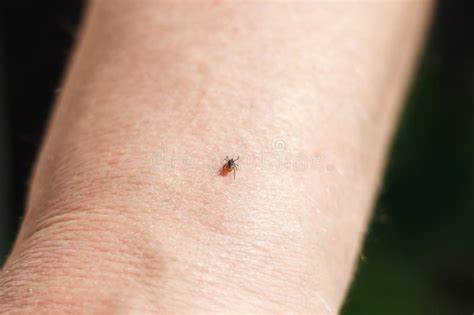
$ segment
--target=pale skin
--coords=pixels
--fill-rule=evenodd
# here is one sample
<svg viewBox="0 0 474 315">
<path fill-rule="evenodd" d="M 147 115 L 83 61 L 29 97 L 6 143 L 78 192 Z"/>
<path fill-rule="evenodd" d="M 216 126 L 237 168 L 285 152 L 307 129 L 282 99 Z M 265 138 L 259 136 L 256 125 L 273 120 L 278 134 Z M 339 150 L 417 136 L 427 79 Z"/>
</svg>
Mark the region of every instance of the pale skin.
<svg viewBox="0 0 474 315">
<path fill-rule="evenodd" d="M 33 173 L 25 217 L 16 243 L 0 275 L 0 313 L 193 313 L 226 312 L 336 314 L 341 306 L 351 280 L 382 173 L 386 154 L 432 11 L 430 1 L 261 2 L 215 2 L 209 3 L 139 0 L 91 1 Z M 236 178 L 219 173 L 227 157 L 240 157 Z"/>
</svg>

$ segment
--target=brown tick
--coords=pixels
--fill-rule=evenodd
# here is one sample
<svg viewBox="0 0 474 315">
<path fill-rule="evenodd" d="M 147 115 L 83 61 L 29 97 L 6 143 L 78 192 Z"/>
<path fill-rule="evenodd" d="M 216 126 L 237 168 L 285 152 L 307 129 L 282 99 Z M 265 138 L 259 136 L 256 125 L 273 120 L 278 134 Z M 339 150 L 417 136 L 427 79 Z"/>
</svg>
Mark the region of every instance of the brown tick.
<svg viewBox="0 0 474 315">
<path fill-rule="evenodd" d="M 238 171 L 238 166 L 239 166 L 236 162 L 238 159 L 239 161 L 239 155 L 236 159 L 230 158 L 230 160 L 228 156 L 226 156 L 225 161 L 226 163 L 223 165 L 222 172 L 225 173 L 233 172 L 233 176 L 235 181 L 235 175 L 237 169 Z"/>
</svg>

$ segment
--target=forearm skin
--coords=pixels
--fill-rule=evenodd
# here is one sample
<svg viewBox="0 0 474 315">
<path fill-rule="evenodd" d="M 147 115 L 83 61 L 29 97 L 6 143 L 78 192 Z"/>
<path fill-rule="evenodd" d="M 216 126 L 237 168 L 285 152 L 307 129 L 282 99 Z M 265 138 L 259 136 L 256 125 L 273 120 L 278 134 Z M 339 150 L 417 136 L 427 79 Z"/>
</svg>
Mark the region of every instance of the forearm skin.
<svg viewBox="0 0 474 315">
<path fill-rule="evenodd" d="M 429 1 L 263 3 L 216 2 L 212 3 L 113 0 L 91 2 L 75 52 L 54 111 L 34 173 L 25 218 L 15 246 L 0 275 L 0 312 L 35 312 L 112 313 L 143 312 L 160 313 L 213 312 L 261 312 L 334 314 L 342 304 L 380 179 L 384 157 L 429 15 Z M 240 157 L 235 180 L 220 173 L 225 156 Z"/>
</svg>

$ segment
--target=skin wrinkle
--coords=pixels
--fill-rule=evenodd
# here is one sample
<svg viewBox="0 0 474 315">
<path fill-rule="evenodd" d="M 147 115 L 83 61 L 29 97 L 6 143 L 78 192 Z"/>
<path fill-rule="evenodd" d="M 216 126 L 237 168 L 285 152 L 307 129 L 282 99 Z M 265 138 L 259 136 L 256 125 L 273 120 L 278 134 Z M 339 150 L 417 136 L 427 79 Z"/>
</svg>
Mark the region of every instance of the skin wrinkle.
<svg viewBox="0 0 474 315">
<path fill-rule="evenodd" d="M 253 254 L 253 256 L 254 256 L 254 255 Z"/>
<path fill-rule="evenodd" d="M 37 241 L 42 245 L 39 247 L 44 249 L 44 251 L 40 251 L 39 253 L 43 253 L 44 252 L 49 254 L 46 254 L 46 258 L 51 256 L 51 253 L 55 253 L 55 249 L 63 249 L 60 245 L 56 248 L 48 247 L 48 242 L 40 239 Z M 91 275 L 88 273 L 92 270 L 83 270 L 82 268 L 72 272 L 74 276 L 74 278 L 89 278 L 87 277 Z M 129 248 L 127 249 L 122 251 L 122 253 L 126 255 L 128 257 L 142 257 L 142 255 L 141 255 L 135 251 L 131 250 L 133 248 Z M 64 260 L 64 257 L 70 256 L 68 255 L 61 255 L 61 253 L 58 253 L 58 255 L 52 257 L 57 257 L 53 259 L 47 259 L 53 263 L 53 265 L 58 266 L 56 259 Z M 71 264 L 66 260 L 63 264 L 66 268 L 66 270 L 70 270 L 71 271 L 69 267 Z M 112 278 L 118 273 L 116 272 L 112 269 L 113 270 L 110 270 L 108 274 L 110 274 Z M 107 274 L 100 273 L 100 278 L 101 278 L 105 280 L 107 278 Z M 104 242 L 104 245 L 107 245 L 105 240 L 101 240 L 101 238 L 100 237 L 93 241 L 95 242 L 98 241 Z M 130 266 L 144 267 L 132 262 L 130 262 Z M 120 264 L 116 264 L 113 260 L 112 262 L 111 260 L 110 265 L 111 266 L 122 265 Z M 88 262 L 89 260 L 94 261 L 94 257 L 91 257 L 87 256 L 86 258 Z M 112 255 L 114 256 L 109 256 L 109 258 L 114 258 L 122 257 L 119 255 Z M 53 245 L 58 243 L 59 242 L 53 240 L 49 242 Z M 144 271 L 142 270 L 148 270 L 141 268 L 136 269 L 139 270 L 140 274 Z M 61 235 L 65 236 L 63 235 L 65 234 L 61 232 L 63 231 L 58 231 L 58 236 Z M 46 267 L 49 265 L 48 261 L 44 261 Z M 150 266 L 154 266 L 155 269 L 156 265 L 152 263 L 153 264 L 147 264 Z M 84 276 L 79 276 L 81 275 L 77 273 L 82 271 L 83 275 Z M 92 253 L 97 252 L 96 250 L 93 250 L 89 252 Z M 49 238 L 53 237 L 54 240 L 54 235 L 49 235 Z M 77 237 L 72 237 L 71 240 L 77 239 Z M 59 277 L 61 275 L 55 274 L 56 277 Z M 30 257 L 32 258 L 34 262 L 35 257 Z M 92 244 L 94 243 L 89 243 L 88 246 Z M 61 271 L 61 268 L 56 269 Z M 42 259 L 38 260 L 42 262 Z M 74 249 L 72 253 L 73 255 L 74 251 Z M 34 246 L 31 248 L 35 248 Z M 27 270 L 30 268 L 26 268 Z M 22 270 L 21 267 L 20 270 Z M 131 278 L 134 279 L 134 277 Z"/>
<path fill-rule="evenodd" d="M 56 224 L 54 225 L 56 228 L 60 228 L 62 226 L 57 224 Z M 47 233 L 47 229 L 41 229 L 40 231 Z M 45 241 L 42 241 L 40 237 L 38 237 L 39 243 L 43 242 Z M 124 251 L 127 252 L 127 250 Z M 131 252 L 132 254 L 134 253 L 132 252 Z M 77 223 L 76 221 L 75 223 Z M 253 256 L 255 256 L 254 254 Z"/>
</svg>

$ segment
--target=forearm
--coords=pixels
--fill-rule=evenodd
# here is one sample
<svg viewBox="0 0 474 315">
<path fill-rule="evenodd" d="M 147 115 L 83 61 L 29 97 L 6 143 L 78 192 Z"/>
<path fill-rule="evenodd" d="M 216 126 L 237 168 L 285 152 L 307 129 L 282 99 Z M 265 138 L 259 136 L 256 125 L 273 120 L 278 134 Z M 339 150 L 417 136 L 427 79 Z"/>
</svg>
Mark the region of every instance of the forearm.
<svg viewBox="0 0 474 315">
<path fill-rule="evenodd" d="M 0 276 L 0 311 L 21 307 L 41 306 L 48 310 L 140 310 L 177 312 L 190 311 L 283 311 L 336 312 L 343 300 L 377 186 L 385 152 L 426 21 L 428 2 L 281 4 L 164 4 L 160 2 L 115 0 L 93 2 L 62 93 L 58 101 L 33 178 L 26 217 L 16 245 Z M 240 156 L 240 168 L 235 179 L 218 174 L 225 155 Z"/>
</svg>

